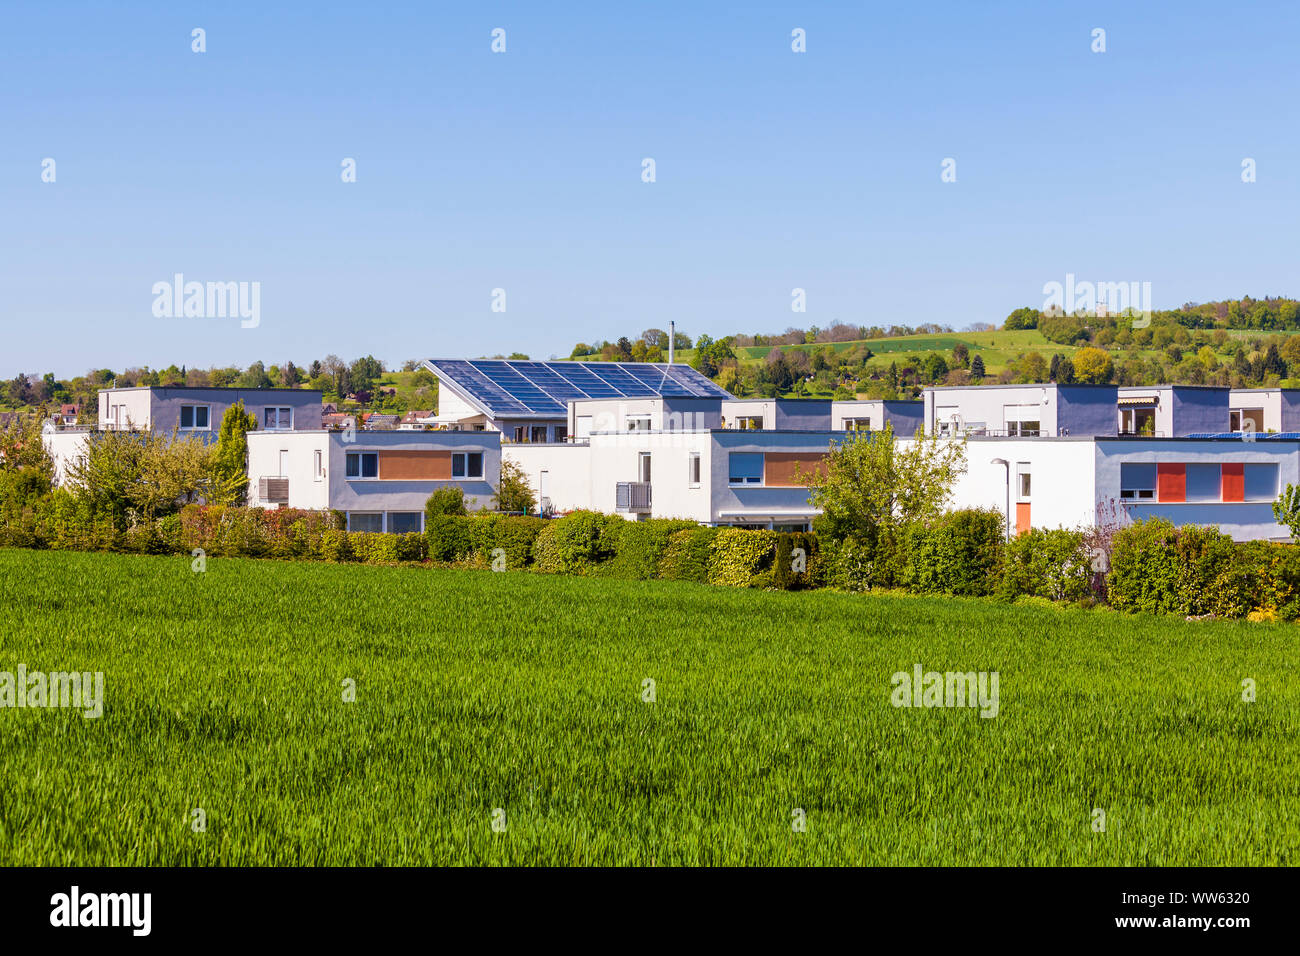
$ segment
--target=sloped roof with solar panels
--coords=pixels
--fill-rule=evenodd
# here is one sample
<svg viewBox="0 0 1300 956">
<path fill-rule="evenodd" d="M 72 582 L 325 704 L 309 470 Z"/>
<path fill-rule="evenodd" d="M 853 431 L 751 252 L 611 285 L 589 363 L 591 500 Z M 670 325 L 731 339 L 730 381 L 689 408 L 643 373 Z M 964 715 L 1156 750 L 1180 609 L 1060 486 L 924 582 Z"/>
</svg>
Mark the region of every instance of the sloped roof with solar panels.
<svg viewBox="0 0 1300 956">
<path fill-rule="evenodd" d="M 557 361 L 427 359 L 424 365 L 442 381 L 449 384 L 486 414 L 496 419 L 566 418 L 568 401 L 587 399 L 650 398 L 702 398 L 728 400 L 734 397 L 695 369 L 682 364 Z"/>
</svg>

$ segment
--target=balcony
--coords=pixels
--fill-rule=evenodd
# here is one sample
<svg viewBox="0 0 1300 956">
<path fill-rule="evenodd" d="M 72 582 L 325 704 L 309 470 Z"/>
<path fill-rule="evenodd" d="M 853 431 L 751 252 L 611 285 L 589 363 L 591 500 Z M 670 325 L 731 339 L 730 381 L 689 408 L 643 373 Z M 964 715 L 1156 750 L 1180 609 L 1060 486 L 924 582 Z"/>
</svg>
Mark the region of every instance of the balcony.
<svg viewBox="0 0 1300 956">
<path fill-rule="evenodd" d="M 651 484 L 647 482 L 618 482 L 616 488 L 616 510 L 620 512 L 647 513 L 651 511 Z"/>
<path fill-rule="evenodd" d="M 281 505 L 287 505 L 289 500 L 289 479 L 285 477 L 260 477 L 258 483 L 258 498 L 265 503 Z"/>
</svg>

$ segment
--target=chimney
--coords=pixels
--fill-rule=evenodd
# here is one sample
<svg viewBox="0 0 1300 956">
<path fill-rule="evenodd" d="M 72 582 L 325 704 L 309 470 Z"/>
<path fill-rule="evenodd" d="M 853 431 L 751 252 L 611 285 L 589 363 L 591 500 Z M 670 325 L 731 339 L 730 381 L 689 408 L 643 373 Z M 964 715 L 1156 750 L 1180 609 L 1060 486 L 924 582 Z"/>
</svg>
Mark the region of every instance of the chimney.
<svg viewBox="0 0 1300 956">
<path fill-rule="evenodd" d="M 675 342 L 675 321 L 670 320 L 668 359 L 668 363 L 672 364 L 674 360 Z"/>
</svg>

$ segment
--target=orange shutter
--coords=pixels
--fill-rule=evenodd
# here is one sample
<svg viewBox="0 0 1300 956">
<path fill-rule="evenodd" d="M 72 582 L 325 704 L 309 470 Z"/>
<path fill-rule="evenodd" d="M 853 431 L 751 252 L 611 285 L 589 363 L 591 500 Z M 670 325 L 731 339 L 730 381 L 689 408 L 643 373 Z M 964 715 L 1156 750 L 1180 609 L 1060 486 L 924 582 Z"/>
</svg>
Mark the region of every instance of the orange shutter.
<svg viewBox="0 0 1300 956">
<path fill-rule="evenodd" d="M 1016 527 L 1016 533 L 1021 534 L 1027 532 L 1032 527 L 1031 522 L 1031 504 L 1028 502 L 1020 502 L 1016 504 L 1016 513 L 1015 517 Z"/>
<path fill-rule="evenodd" d="M 451 480 L 451 451 L 387 450 L 378 452 L 379 476 L 380 480 Z"/>
<path fill-rule="evenodd" d="M 1186 472 L 1185 465 L 1181 463 L 1157 463 L 1157 499 L 1162 502 L 1183 502 L 1187 499 L 1185 493 L 1186 483 Z"/>
<path fill-rule="evenodd" d="M 1226 463 L 1221 466 L 1221 500 L 1225 502 L 1244 502 L 1244 463 Z"/>
<path fill-rule="evenodd" d="M 825 474 L 824 462 L 826 455 L 822 453 L 772 453 L 765 453 L 765 471 L 764 484 L 768 486 L 789 487 L 802 487 L 803 483 L 796 480 L 796 468 L 800 469 L 807 475 L 815 470 Z"/>
</svg>

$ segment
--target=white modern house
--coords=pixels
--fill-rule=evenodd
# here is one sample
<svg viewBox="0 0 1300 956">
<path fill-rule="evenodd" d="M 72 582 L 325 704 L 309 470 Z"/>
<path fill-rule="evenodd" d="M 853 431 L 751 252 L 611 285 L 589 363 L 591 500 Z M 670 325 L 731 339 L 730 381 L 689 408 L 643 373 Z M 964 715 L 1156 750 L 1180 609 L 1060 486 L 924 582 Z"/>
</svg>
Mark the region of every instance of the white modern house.
<svg viewBox="0 0 1300 956">
<path fill-rule="evenodd" d="M 635 427 L 627 429 L 591 432 L 584 440 L 557 444 L 503 444 L 502 459 L 517 464 L 541 499 L 542 508 L 560 512 L 583 508 L 619 514 L 630 520 L 659 517 L 688 519 L 707 525 L 806 530 L 815 514 L 799 475 L 819 467 L 832 442 L 845 437 L 842 433 L 710 428 L 659 429 Z"/>
<path fill-rule="evenodd" d="M 349 531 L 422 532 L 425 503 L 433 492 L 442 487 L 457 486 L 464 490 L 467 508 L 476 509 L 492 508 L 499 483 L 501 456 L 499 432 L 418 431 L 414 430 L 350 431 L 325 430 L 249 433 L 249 506 L 270 508 L 285 507 L 344 511 Z"/>
<path fill-rule="evenodd" d="M 321 391 L 310 389 L 271 388 L 266 389 L 174 386 L 139 386 L 101 389 L 98 395 L 98 420 L 95 431 L 146 431 L 196 438 L 206 443 L 216 442 L 224 412 L 241 400 L 247 412 L 255 415 L 258 431 L 280 432 L 322 428 Z M 68 427 L 52 421 L 43 426 L 43 443 L 54 462 L 56 483 L 66 484 L 72 464 L 85 456 L 89 427 Z"/>
<path fill-rule="evenodd" d="M 1289 532 L 1274 519 L 1271 506 L 1282 486 L 1300 483 L 1300 439 L 1182 438 L 1167 439 L 1139 437 L 1085 438 L 971 437 L 966 442 L 967 471 L 954 486 L 953 507 L 994 507 L 1005 513 L 1010 534 L 1033 528 L 1115 527 L 1157 515 L 1177 524 L 1213 525 L 1238 540 L 1289 540 Z"/>
</svg>

